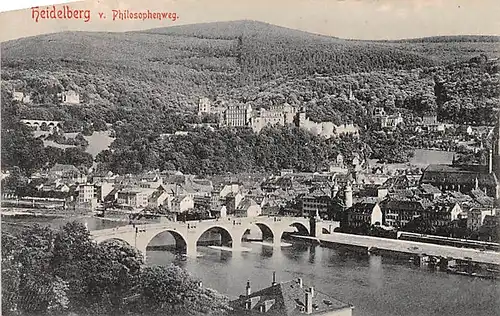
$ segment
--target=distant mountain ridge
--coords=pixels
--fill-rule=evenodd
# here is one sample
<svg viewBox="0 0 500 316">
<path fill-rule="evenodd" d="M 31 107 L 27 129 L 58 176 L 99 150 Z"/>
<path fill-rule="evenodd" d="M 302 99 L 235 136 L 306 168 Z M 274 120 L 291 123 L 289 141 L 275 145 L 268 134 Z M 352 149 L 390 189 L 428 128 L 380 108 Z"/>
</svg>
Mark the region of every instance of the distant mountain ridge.
<svg viewBox="0 0 500 316">
<path fill-rule="evenodd" d="M 212 38 L 216 37 L 220 38 L 233 39 L 243 35 L 253 35 L 261 33 L 267 33 L 273 35 L 278 35 L 280 34 L 289 36 L 293 35 L 298 36 L 309 36 L 318 39 L 324 39 L 344 41 L 374 42 L 397 43 L 427 43 L 450 42 L 500 42 L 500 35 L 443 35 L 412 38 L 394 39 L 378 40 L 343 38 L 295 29 L 254 20 L 235 20 L 229 21 L 200 23 L 180 25 L 133 31 L 119 32 L 97 32 L 75 31 L 66 31 L 27 37 L 21 39 L 25 39 L 47 36 L 63 33 L 100 33 L 107 34 L 122 33 L 126 34 L 131 33 L 145 33 L 162 34 L 174 36 L 188 36 L 206 38 Z M 20 39 L 16 39 L 2 42 L 7 43 L 16 41 Z"/>
<path fill-rule="evenodd" d="M 435 43 L 458 42 L 500 42 L 500 36 L 492 35 L 444 35 L 442 36 L 437 36 L 417 38 L 413 38 L 394 40 L 387 40 L 387 42 L 402 43 L 408 42 L 409 43 Z"/>
</svg>

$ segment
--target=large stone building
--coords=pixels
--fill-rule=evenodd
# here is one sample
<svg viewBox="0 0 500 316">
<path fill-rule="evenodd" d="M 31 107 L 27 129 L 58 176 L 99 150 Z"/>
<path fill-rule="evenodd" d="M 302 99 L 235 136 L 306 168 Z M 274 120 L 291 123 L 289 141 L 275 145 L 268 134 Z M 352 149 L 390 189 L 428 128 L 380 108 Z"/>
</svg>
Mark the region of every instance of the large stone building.
<svg viewBox="0 0 500 316">
<path fill-rule="evenodd" d="M 283 126 L 289 124 L 293 124 L 297 112 L 296 108 L 289 105 L 289 104 L 285 104 L 281 106 L 274 106 L 267 110 L 265 109 L 260 109 L 251 119 L 250 123 L 252 128 L 254 132 L 258 133 L 266 126 Z"/>
<path fill-rule="evenodd" d="M 209 99 L 207 98 L 201 98 L 199 99 L 198 110 L 198 115 L 205 114 L 210 114 L 211 112 L 211 103 Z"/>
<path fill-rule="evenodd" d="M 359 136 L 359 128 L 353 124 L 346 124 L 336 125 L 331 122 L 315 122 L 306 117 L 306 110 L 304 106 L 298 112 L 297 108 L 286 103 L 279 106 L 273 106 L 268 109 L 262 108 L 256 111 L 252 109 L 251 105 L 240 104 L 228 106 L 222 110 L 215 112 L 210 106 L 209 101 L 201 98 L 198 108 L 198 113 L 219 113 L 219 126 L 238 127 L 250 127 L 254 132 L 259 133 L 265 126 L 284 126 L 289 124 L 293 124 L 316 135 L 328 138 L 347 134 L 355 136 Z"/>
<path fill-rule="evenodd" d="M 384 225 L 398 228 L 402 228 L 411 221 L 416 218 L 422 215 L 428 207 L 433 206 L 429 201 L 424 199 L 422 200 L 394 199 L 385 199 L 381 204 L 381 208 L 384 215 Z"/>
<path fill-rule="evenodd" d="M 383 221 L 383 214 L 378 202 L 358 202 L 348 209 L 347 210 L 347 226 L 354 228 L 366 226 L 368 227 L 372 225 L 382 225 Z"/>
<path fill-rule="evenodd" d="M 97 199 L 94 185 L 92 184 L 86 183 L 88 184 L 82 184 L 78 186 L 78 195 L 77 202 L 79 207 L 82 207 L 91 209 L 95 209 L 95 208 L 97 204 Z"/>
<path fill-rule="evenodd" d="M 239 104 L 235 104 L 237 105 L 232 105 L 228 106 L 225 110 L 221 112 L 220 117 L 219 124 L 220 126 L 237 127 L 245 127 L 249 126 L 252 115 L 252 109 L 251 105 Z"/>
<path fill-rule="evenodd" d="M 454 164 L 450 165 L 436 164 L 432 164 L 427 167 L 423 173 L 420 182 L 431 184 L 443 190 L 452 190 L 464 193 L 479 189 L 489 196 L 498 200 L 500 195 L 500 185 L 499 181 L 500 175 L 500 114 L 493 134 L 492 145 L 492 149 L 489 153 L 489 158 L 486 165 L 460 165 Z"/>
<path fill-rule="evenodd" d="M 306 108 L 302 106 L 300 110 L 296 117 L 296 125 L 300 128 L 307 130 L 312 133 L 326 138 L 330 138 L 342 135 L 348 134 L 356 137 L 359 136 L 359 128 L 353 124 L 348 124 L 336 125 L 332 122 L 315 122 L 310 120 L 306 115 Z"/>
<path fill-rule="evenodd" d="M 387 115 L 384 108 L 382 107 L 376 107 L 373 112 L 373 117 L 377 124 L 382 128 L 396 128 L 399 124 L 403 123 L 403 119 L 400 113 L 398 113 L 391 115 Z"/>
<path fill-rule="evenodd" d="M 458 191 L 463 193 L 467 193 L 475 189 L 480 189 L 488 195 L 494 197 L 498 197 L 498 189 L 499 185 L 497 176 L 492 172 L 488 170 L 486 166 L 474 165 L 475 166 L 468 165 L 464 166 L 458 165 L 450 165 L 432 164 L 425 169 L 421 179 L 421 183 L 426 184 L 430 184 L 444 191 Z"/>
</svg>

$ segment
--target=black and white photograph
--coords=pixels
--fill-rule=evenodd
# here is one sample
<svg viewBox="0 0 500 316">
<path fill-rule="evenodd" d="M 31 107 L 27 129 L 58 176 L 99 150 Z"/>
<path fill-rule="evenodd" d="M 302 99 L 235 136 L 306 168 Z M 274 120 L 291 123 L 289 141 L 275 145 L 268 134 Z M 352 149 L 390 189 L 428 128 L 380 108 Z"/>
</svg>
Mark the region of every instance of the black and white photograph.
<svg viewBox="0 0 500 316">
<path fill-rule="evenodd" d="M 496 0 L 232 0 L 88 0 L 35 6 L 0 13 L 1 197 L 1 316 L 254 316 L 500 316 L 500 2 Z"/>
</svg>

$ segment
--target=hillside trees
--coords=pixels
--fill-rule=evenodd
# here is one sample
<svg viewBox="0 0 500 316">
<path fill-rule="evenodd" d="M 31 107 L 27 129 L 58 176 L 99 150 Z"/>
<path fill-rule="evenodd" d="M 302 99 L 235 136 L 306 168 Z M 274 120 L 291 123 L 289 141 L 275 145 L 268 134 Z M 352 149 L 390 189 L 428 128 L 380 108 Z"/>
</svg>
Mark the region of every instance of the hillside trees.
<svg viewBox="0 0 500 316">
<path fill-rule="evenodd" d="M 97 161 L 106 166 L 115 172 L 124 173 L 158 169 L 174 169 L 187 173 L 203 175 L 221 174 L 228 172 L 237 173 L 247 171 L 278 171 L 284 168 L 293 168 L 298 170 L 315 172 L 324 169 L 329 161 L 341 152 L 347 157 L 352 157 L 353 153 L 361 152 L 365 149 L 359 139 L 348 137 L 325 139 L 298 128 L 290 126 L 285 127 L 265 128 L 258 134 L 253 133 L 250 129 L 223 129 L 214 131 L 199 129 L 192 131 L 187 135 L 174 135 L 166 138 L 152 137 L 147 137 L 141 132 L 127 134 L 130 139 L 123 139 L 121 145 L 112 151 L 104 152 L 97 156 Z"/>
</svg>

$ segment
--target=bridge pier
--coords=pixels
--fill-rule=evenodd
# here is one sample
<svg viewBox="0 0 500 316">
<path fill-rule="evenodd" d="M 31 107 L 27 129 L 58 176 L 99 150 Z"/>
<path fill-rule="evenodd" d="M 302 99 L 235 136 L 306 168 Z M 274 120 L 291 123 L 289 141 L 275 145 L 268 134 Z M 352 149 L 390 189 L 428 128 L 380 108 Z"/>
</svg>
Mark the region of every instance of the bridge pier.
<svg viewBox="0 0 500 316">
<path fill-rule="evenodd" d="M 274 230 L 273 241 L 273 247 L 276 248 L 280 248 L 281 246 L 281 239 L 284 232 L 283 230 L 276 230 L 275 232 Z"/>
<path fill-rule="evenodd" d="M 186 245 L 186 255 L 189 257 L 196 257 L 197 255 L 197 239 L 192 237 L 190 238 L 188 238 Z"/>
<path fill-rule="evenodd" d="M 234 250 L 240 250 L 242 247 L 241 239 L 237 239 L 236 237 L 236 241 L 234 238 L 232 241 L 231 248 Z"/>
</svg>

